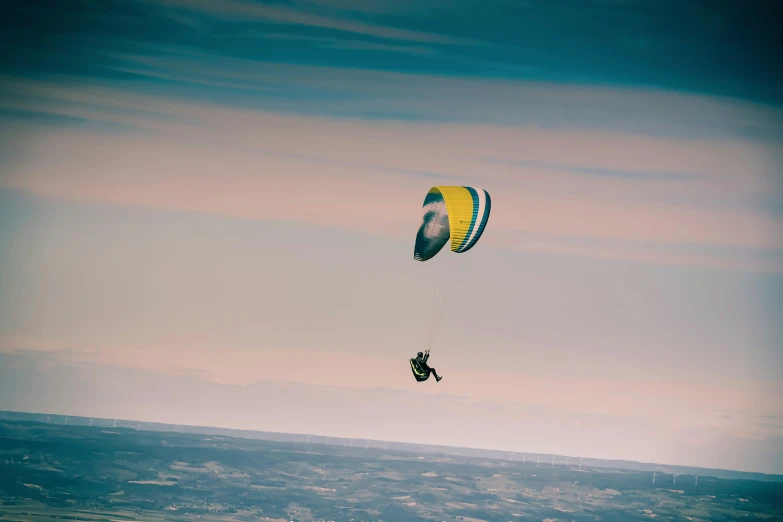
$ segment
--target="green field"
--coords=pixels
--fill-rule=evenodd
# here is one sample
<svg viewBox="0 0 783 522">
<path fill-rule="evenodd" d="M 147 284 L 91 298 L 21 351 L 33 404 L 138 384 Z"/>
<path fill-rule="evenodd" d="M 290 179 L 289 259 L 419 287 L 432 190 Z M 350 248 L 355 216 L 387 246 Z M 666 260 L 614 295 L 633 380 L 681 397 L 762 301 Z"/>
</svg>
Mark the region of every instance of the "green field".
<svg viewBox="0 0 783 522">
<path fill-rule="evenodd" d="M 375 448 L 269 441 L 185 433 L 142 431 L 124 428 L 55 425 L 33 422 L 0 421 L 0 520 L 308 520 L 382 521 L 445 520 L 480 521 L 540 520 L 783 520 L 783 483 L 703 477 L 683 477 L 659 476 L 653 485 L 650 472 L 570 467 L 482 458 L 433 455 Z"/>
</svg>

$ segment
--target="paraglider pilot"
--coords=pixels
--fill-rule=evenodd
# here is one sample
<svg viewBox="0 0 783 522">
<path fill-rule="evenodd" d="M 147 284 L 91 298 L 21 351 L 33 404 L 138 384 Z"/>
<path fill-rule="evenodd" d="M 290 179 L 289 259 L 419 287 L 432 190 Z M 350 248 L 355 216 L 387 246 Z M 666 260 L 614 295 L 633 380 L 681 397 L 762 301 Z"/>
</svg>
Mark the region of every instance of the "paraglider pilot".
<svg viewBox="0 0 783 522">
<path fill-rule="evenodd" d="M 417 380 L 421 382 L 428 379 L 431 372 L 435 376 L 437 383 L 441 380 L 443 376 L 438 376 L 436 370 L 430 367 L 427 363 L 429 356 L 429 349 L 424 353 L 418 351 L 416 359 L 411 359 L 412 369 Z"/>
</svg>

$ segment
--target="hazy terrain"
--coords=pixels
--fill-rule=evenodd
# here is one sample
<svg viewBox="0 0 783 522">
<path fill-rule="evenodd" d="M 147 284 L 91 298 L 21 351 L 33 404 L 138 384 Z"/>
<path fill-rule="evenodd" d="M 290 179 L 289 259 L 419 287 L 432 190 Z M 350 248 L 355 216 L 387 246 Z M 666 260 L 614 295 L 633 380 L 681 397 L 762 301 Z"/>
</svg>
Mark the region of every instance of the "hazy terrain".
<svg viewBox="0 0 783 522">
<path fill-rule="evenodd" d="M 0 420 L 0 520 L 193 520 L 461 520 L 465 521 L 552 520 L 636 520 L 654 518 L 681 520 L 783 520 L 783 486 L 782 482 L 683 476 L 659 475 L 653 484 L 651 472 L 578 466 L 503 459 L 419 453 L 371 445 L 366 441 L 336 441 L 285 442 L 204 434 L 142 430 L 104 420 L 95 426 Z"/>
<path fill-rule="evenodd" d="M 654 463 L 646 463 L 623 460 L 613 460 L 594 458 L 583 458 L 579 455 L 555 455 L 531 452 L 519 453 L 489 449 L 429 445 L 404 442 L 329 437 L 330 444 L 379 448 L 417 453 L 486 458 L 516 461 L 531 460 L 551 463 L 554 457 L 554 464 L 578 466 L 581 458 L 583 467 L 647 471 L 657 474 L 703 476 L 732 479 L 740 479 L 783 482 L 783 475 Z M 36 421 L 64 425 L 79 425 L 89 426 L 91 422 L 96 426 L 133 428 L 139 430 L 205 434 L 285 442 L 304 442 L 308 440 L 317 444 L 327 442 L 327 436 L 315 434 L 308 435 L 304 434 L 232 429 L 228 428 L 154 423 L 123 419 L 107 419 L 22 412 L 0 411 L 0 420 Z"/>
</svg>

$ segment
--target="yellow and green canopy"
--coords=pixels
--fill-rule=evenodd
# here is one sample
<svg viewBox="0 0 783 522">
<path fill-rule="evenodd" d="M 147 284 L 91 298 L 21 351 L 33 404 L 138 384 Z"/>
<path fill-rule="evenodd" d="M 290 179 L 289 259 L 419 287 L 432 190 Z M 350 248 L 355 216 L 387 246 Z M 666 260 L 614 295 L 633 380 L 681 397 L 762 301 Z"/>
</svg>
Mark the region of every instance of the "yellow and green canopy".
<svg viewBox="0 0 783 522">
<path fill-rule="evenodd" d="M 490 214 L 491 202 L 489 194 L 483 189 L 464 186 L 435 186 L 430 189 L 424 200 L 422 220 L 416 239 L 414 251 L 414 259 L 421 261 L 429 260 L 439 252 L 449 239 L 451 239 L 451 252 L 460 253 L 468 251 L 478 242 L 486 226 Z"/>
</svg>

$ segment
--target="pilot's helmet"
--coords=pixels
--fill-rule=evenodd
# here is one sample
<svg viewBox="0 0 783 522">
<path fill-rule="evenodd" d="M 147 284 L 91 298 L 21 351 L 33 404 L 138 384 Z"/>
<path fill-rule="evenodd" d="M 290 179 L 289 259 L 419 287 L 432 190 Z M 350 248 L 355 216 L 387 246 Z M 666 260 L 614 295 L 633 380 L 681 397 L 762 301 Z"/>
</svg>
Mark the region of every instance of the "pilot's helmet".
<svg viewBox="0 0 783 522">
<path fill-rule="evenodd" d="M 423 357 L 423 353 L 422 352 L 418 352 L 417 355 L 419 357 Z"/>
</svg>

